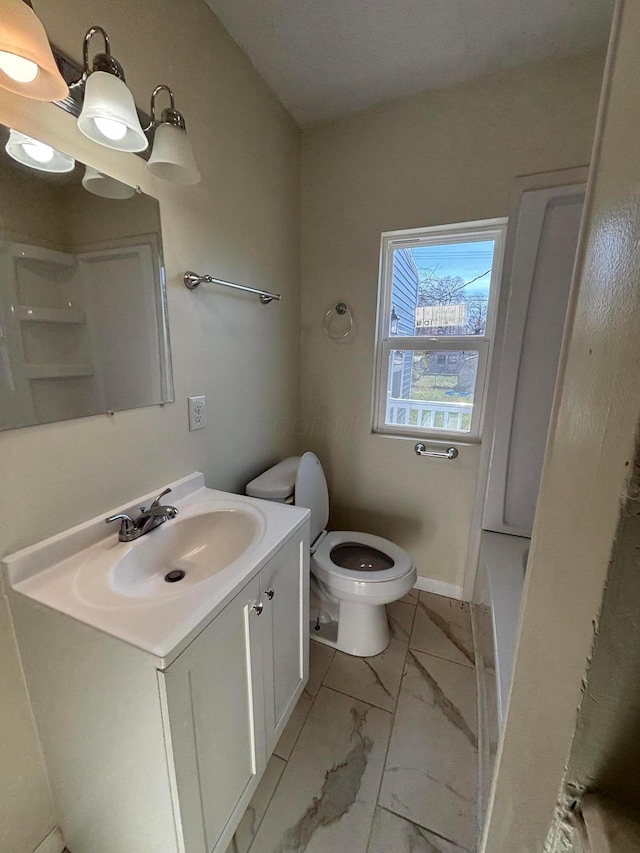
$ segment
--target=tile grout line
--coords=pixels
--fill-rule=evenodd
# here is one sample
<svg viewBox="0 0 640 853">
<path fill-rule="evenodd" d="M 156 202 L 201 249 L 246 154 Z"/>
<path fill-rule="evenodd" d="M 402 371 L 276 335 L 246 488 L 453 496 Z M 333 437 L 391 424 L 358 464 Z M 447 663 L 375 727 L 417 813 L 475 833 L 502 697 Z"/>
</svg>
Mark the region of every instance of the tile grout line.
<svg viewBox="0 0 640 853">
<path fill-rule="evenodd" d="M 409 644 L 410 646 L 411 636 L 412 636 L 417 612 L 417 600 L 415 605 L 413 605 L 414 611 L 413 616 L 411 621 L 411 625 L 409 631 Z"/>
<path fill-rule="evenodd" d="M 435 837 L 453 845 L 460 850 L 460 853 L 474 853 L 474 851 L 464 848 L 456 842 L 438 832 L 394 811 L 391 807 L 383 805 L 379 805 L 379 808 L 388 814 L 398 818 L 405 822 L 410 824 L 426 832 Z"/>
<path fill-rule="evenodd" d="M 374 703 L 349 694 L 328 685 L 326 681 L 332 664 L 327 667 L 315 696 L 311 696 L 311 703 L 296 738 L 293 742 L 288 759 L 274 752 L 272 754 L 284 762 L 285 766 L 270 796 L 264 812 L 247 849 L 247 853 L 250 853 L 252 847 L 277 791 L 282 782 L 288 764 L 311 714 L 313 708 L 322 688 L 355 701 L 382 711 L 391 717 L 390 731 L 386 746 L 381 776 L 378 784 L 366 847 L 367 851 L 370 844 L 376 810 L 380 806 L 379 799 L 388 757 L 388 753 L 395 724 L 396 716 L 395 712 L 402 687 L 402 679 L 404 675 L 417 608 L 417 603 L 403 602 L 414 608 L 410 627 L 408 631 L 408 639 L 402 664 L 402 672 L 400 684 L 394 703 L 394 710 L 390 711 Z"/>
<path fill-rule="evenodd" d="M 384 708 L 377 704 L 371 701 L 362 699 L 344 691 L 331 686 L 330 685 L 322 684 L 324 688 L 332 691 L 348 698 L 354 701 L 356 701 L 382 711 L 392 716 L 395 716 L 395 710 L 389 710 L 388 708 Z M 393 703 L 397 705 L 397 700 Z"/>
<path fill-rule="evenodd" d="M 391 724 L 387 741 L 381 775 L 377 788 L 374 805 L 365 851 L 369 850 L 377 808 L 379 807 L 379 800 L 383 781 L 386 769 L 388 754 L 396 718 L 396 711 L 400 692 L 402 688 L 402 678 L 406 664 L 406 660 L 416 612 L 417 608 L 417 604 L 412 606 L 414 611 L 409 632 L 409 639 L 403 660 L 401 682 L 394 703 L 394 709 L 391 713 L 386 709 L 382 709 L 371 703 L 365 703 L 391 714 Z M 324 683 L 328 675 L 330 667 L 328 667 L 320 686 L 330 690 L 333 688 Z M 337 693 L 348 696 L 356 701 L 363 701 L 337 690 L 333 691 Z"/>
<path fill-rule="evenodd" d="M 473 664 L 467 664 L 452 660 L 441 655 L 436 655 L 431 652 L 427 652 L 421 649 L 413 647 L 409 644 L 409 650 L 413 652 L 418 652 L 419 654 L 423 654 L 429 657 L 434 658 L 448 662 L 462 667 L 467 670 L 475 670 L 477 665 Z"/>
<path fill-rule="evenodd" d="M 262 817 L 256 827 L 248 847 L 247 848 L 246 853 L 250 853 L 253 844 L 258 835 L 261 826 L 265 818 L 277 791 L 282 781 L 286 768 L 288 765 L 288 760 L 283 759 L 279 756 L 275 756 L 284 761 L 285 767 L 283 768 L 277 783 L 273 790 L 265 808 Z M 235 838 L 235 833 L 233 837 Z"/>
<path fill-rule="evenodd" d="M 376 795 L 375 804 L 366 849 L 368 851 L 371 844 L 373 830 L 376 814 L 378 808 L 384 808 L 380 804 L 380 796 L 383 783 L 386 772 L 389 752 L 391 741 L 393 737 L 396 721 L 397 708 L 402 689 L 407 659 L 417 611 L 417 601 L 413 608 L 413 614 L 410 628 L 408 632 L 409 637 L 402 664 L 402 670 L 399 688 L 395 701 L 395 708 L 393 715 L 389 736 L 386 748 L 382 771 Z"/>
<path fill-rule="evenodd" d="M 355 696 L 331 685 L 325 683 L 325 680 L 328 676 L 331 669 L 331 664 L 327 669 L 327 670 L 321 682 L 321 686 L 334 691 L 355 700 L 371 706 L 390 714 L 394 716 L 401 685 L 401 682 L 394 700 L 394 708 L 391 710 L 380 705 L 370 700 Z M 406 661 L 406 653 L 410 646 L 409 644 L 413 627 L 413 621 L 415 617 L 416 606 L 411 604 L 410 602 L 401 602 L 413 606 L 414 612 L 411 629 L 408 632 L 409 638 L 407 642 L 407 647 L 402 665 L 402 672 L 404 672 L 404 668 Z M 337 650 L 336 653 L 345 654 Z"/>
<path fill-rule="evenodd" d="M 475 668 L 476 660 L 462 662 L 458 660 L 453 660 L 443 655 L 438 655 L 428 651 L 423 651 L 423 649 L 417 648 L 412 645 L 413 635 L 413 627 L 412 630 L 409 645 L 410 649 L 439 658 L 443 660 L 449 660 L 453 663 L 457 663 L 470 668 Z M 469 618 L 469 631 L 471 642 L 472 650 L 475 659 L 475 650 L 473 647 L 473 627 L 471 623 L 471 608 L 469 603 L 465 602 L 457 602 L 467 605 L 462 611 L 466 612 Z M 421 607 L 424 609 L 428 609 L 419 596 L 416 608 L 416 613 L 414 617 L 414 628 L 417 615 L 417 608 Z M 462 629 L 462 626 L 448 620 L 444 617 L 441 618 L 450 625 Z M 446 637 L 448 642 L 453 642 L 450 638 Z M 440 626 L 436 625 L 435 627 L 441 630 Z M 467 657 L 459 648 L 463 656 Z M 433 594 L 426 593 L 428 596 Z"/>
<path fill-rule="evenodd" d="M 312 700 L 299 732 L 292 745 L 289 757 L 285 759 L 274 751 L 272 754 L 284 762 L 285 766 L 271 795 L 262 817 L 258 825 L 247 849 L 246 853 L 250 853 L 251 849 L 258 834 L 260 828 L 267 814 L 277 790 L 281 784 L 291 756 L 293 753 L 298 741 L 307 722 L 319 693 L 322 686 L 324 686 L 323 679 L 315 696 L 311 696 Z"/>
<path fill-rule="evenodd" d="M 374 824 L 377 810 L 380 806 L 380 798 L 382 786 L 386 772 L 389 750 L 394 731 L 396 720 L 396 714 L 399 697 L 402 686 L 402 679 L 404 673 L 408 651 L 408 645 L 402 665 L 402 675 L 399 689 L 395 704 L 395 710 L 392 715 L 392 720 L 383 763 L 381 775 L 376 794 L 374 808 L 365 850 L 368 851 L 370 847 Z"/>
<path fill-rule="evenodd" d="M 291 749 L 289 753 L 289 757 L 285 758 L 277 753 L 275 751 L 275 747 L 273 754 L 285 761 L 287 763 L 288 763 L 303 730 L 306 724 L 314 704 L 320 691 L 320 687 L 315 696 L 311 696 L 311 694 L 307 693 L 311 699 L 311 703 L 296 737 L 292 744 Z M 306 687 L 305 689 L 302 693 L 306 692 Z M 284 728 L 282 733 L 284 735 Z M 321 682 L 321 688 L 323 685 Z M 276 746 L 277 749 L 277 743 Z"/>
<path fill-rule="evenodd" d="M 424 651 L 418 648 L 414 648 L 412 643 L 415 624 L 415 620 L 417 617 L 417 605 L 416 607 L 413 626 L 410 637 L 409 646 L 405 655 L 405 668 L 409 653 L 423 655 L 427 658 L 431 658 L 442 661 L 449 664 L 455 664 L 463 669 L 460 672 L 472 669 L 474 672 L 474 684 L 477 677 L 477 662 L 478 656 L 474 641 L 472 617 L 472 612 L 470 607 L 468 611 L 469 618 L 472 648 L 474 655 L 474 662 L 463 663 L 443 656 Z M 400 820 L 405 821 L 430 834 L 452 843 L 456 843 L 430 828 L 422 823 L 396 811 L 392 804 L 382 804 L 379 802 L 380 796 L 379 792 L 377 807 L 396 817 Z M 388 752 L 395 730 L 396 721 L 394 717 L 394 723 L 385 761 L 385 770 L 383 773 L 383 780 L 386 771 L 388 759 Z M 402 696 L 404 677 L 404 672 L 397 699 L 396 708 L 396 715 Z M 479 788 L 478 765 L 476 760 L 477 793 L 476 794 L 476 812 L 477 812 Z M 473 844 L 473 850 L 476 850 L 478 834 L 477 833 L 477 817 L 476 819 L 475 836 Z M 478 697 L 476 684 L 476 712 L 477 714 L 477 707 Z M 461 847 L 461 852 L 466 849 Z M 371 836 L 369 844 L 371 843 Z"/>
</svg>

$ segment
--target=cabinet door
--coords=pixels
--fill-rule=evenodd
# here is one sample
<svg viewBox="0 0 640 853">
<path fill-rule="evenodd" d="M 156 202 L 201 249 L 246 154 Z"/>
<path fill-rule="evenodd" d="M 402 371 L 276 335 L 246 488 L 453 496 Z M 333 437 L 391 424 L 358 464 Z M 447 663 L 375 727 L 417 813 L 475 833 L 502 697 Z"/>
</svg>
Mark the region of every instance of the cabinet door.
<svg viewBox="0 0 640 853">
<path fill-rule="evenodd" d="M 208 853 L 225 850 L 266 765 L 264 738 L 264 696 L 263 692 L 260 620 L 251 606 L 260 599 L 260 585 L 257 576 L 237 595 L 166 671 L 159 673 L 161 694 L 165 705 L 169 760 L 173 770 L 177 799 L 178 820 L 182 827 L 185 853 Z"/>
<path fill-rule="evenodd" d="M 263 652 L 266 742 L 267 754 L 271 754 L 308 679 L 309 563 L 308 535 L 296 536 L 284 546 L 260 573 L 263 609 L 260 620 L 263 633 Z"/>
</svg>

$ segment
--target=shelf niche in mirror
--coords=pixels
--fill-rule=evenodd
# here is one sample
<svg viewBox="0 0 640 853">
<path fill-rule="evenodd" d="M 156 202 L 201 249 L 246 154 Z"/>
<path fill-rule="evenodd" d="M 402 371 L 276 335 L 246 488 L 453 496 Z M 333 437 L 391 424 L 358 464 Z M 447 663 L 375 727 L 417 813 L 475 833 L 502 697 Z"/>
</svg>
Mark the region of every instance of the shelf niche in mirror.
<svg viewBox="0 0 640 853">
<path fill-rule="evenodd" d="M 8 429 L 170 402 L 174 400 L 162 251 L 160 212 L 157 200 L 48 146 L 0 125 L 0 374 L 0 429 Z M 64 163 L 65 171 L 50 168 Z"/>
</svg>

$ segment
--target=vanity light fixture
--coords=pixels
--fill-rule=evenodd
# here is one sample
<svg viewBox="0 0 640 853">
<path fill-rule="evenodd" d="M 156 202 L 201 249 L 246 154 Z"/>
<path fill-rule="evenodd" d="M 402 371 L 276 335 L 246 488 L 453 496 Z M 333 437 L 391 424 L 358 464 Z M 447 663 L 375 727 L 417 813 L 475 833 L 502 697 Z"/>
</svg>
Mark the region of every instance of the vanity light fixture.
<svg viewBox="0 0 640 853">
<path fill-rule="evenodd" d="M 104 198 L 113 199 L 125 199 L 132 198 L 136 193 L 136 189 L 108 175 L 102 173 L 90 166 L 86 166 L 84 175 L 82 181 L 82 185 L 85 189 L 93 194 Z"/>
<path fill-rule="evenodd" d="M 150 171 L 157 176 L 178 184 L 197 184 L 200 177 L 183 115 L 176 109 L 173 91 L 167 84 L 158 85 L 151 95 L 151 119 L 138 111 L 132 95 L 126 84 L 122 66 L 111 54 L 110 38 L 101 26 L 93 26 L 86 32 L 83 43 L 83 68 L 62 53 L 51 48 L 42 25 L 33 11 L 30 0 L 0 0 L 0 87 L 30 98 L 53 101 L 76 117 L 79 130 L 92 141 L 114 150 L 137 153 L 147 160 Z M 104 52 L 95 54 L 90 65 L 89 54 L 90 41 L 97 34 L 104 40 Z M 162 91 L 168 94 L 170 105 L 163 110 L 158 119 L 155 100 Z M 34 153 L 56 163 L 49 147 L 43 146 Z M 99 179 L 92 174 L 87 182 L 96 187 Z M 154 142 L 149 153 L 149 139 Z M 143 129 L 140 118 L 147 124 Z M 116 181 L 105 176 L 105 180 Z"/>
<path fill-rule="evenodd" d="M 11 129 L 5 148 L 8 155 L 21 164 L 37 170 L 52 173 L 64 173 L 71 172 L 75 166 L 75 160 L 70 156 L 58 151 L 51 146 L 38 140 L 32 138 L 18 131 Z"/>
<path fill-rule="evenodd" d="M 102 27 L 94 26 L 86 32 L 83 47 L 83 62 L 84 68 L 82 80 L 78 84 L 85 82 L 84 100 L 82 110 L 78 118 L 78 127 L 83 134 L 95 142 L 112 149 L 129 152 L 137 152 L 145 150 L 149 145 L 140 123 L 132 94 L 126 85 L 122 66 L 111 54 L 109 37 Z M 94 56 L 91 71 L 89 67 L 89 43 L 95 34 L 101 35 L 104 41 L 105 51 Z"/>
<path fill-rule="evenodd" d="M 148 164 L 149 170 L 157 176 L 169 181 L 182 184 L 197 184 L 200 180 L 200 174 L 194 158 L 191 142 L 187 134 L 184 117 L 175 107 L 174 95 L 169 85 L 161 84 L 154 89 L 151 98 L 151 124 L 147 129 L 155 128 L 152 152 Z M 159 122 L 156 113 L 156 99 L 163 90 L 169 94 L 170 106 L 163 110 Z"/>
<path fill-rule="evenodd" d="M 69 91 L 55 61 L 44 27 L 33 11 L 30 0 L 0 0 L 0 87 L 28 98 L 45 101 L 56 101 L 67 97 Z"/>
</svg>

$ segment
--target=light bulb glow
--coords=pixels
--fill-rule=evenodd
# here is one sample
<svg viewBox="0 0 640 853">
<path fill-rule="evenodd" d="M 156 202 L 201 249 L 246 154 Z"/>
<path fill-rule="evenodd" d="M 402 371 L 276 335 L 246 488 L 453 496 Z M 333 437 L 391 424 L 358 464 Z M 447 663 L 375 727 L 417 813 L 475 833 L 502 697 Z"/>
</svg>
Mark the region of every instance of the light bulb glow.
<svg viewBox="0 0 640 853">
<path fill-rule="evenodd" d="M 127 127 L 124 123 L 114 119 L 99 117 L 95 117 L 94 120 L 97 129 L 107 138 L 115 141 L 123 139 L 127 131 Z"/>
<path fill-rule="evenodd" d="M 55 153 L 53 148 L 43 143 L 36 141 L 23 143 L 23 148 L 27 155 L 39 163 L 49 163 L 53 158 Z"/>
<path fill-rule="evenodd" d="M 20 83 L 32 83 L 36 78 L 39 71 L 38 65 L 34 62 L 28 59 L 6 51 L 0 51 L 0 69 L 9 77 L 13 80 Z"/>
<path fill-rule="evenodd" d="M 73 171 L 76 161 L 71 157 L 57 150 L 51 146 L 11 128 L 9 138 L 5 146 L 6 153 L 15 161 L 30 168 L 51 173 L 64 173 Z"/>
</svg>

